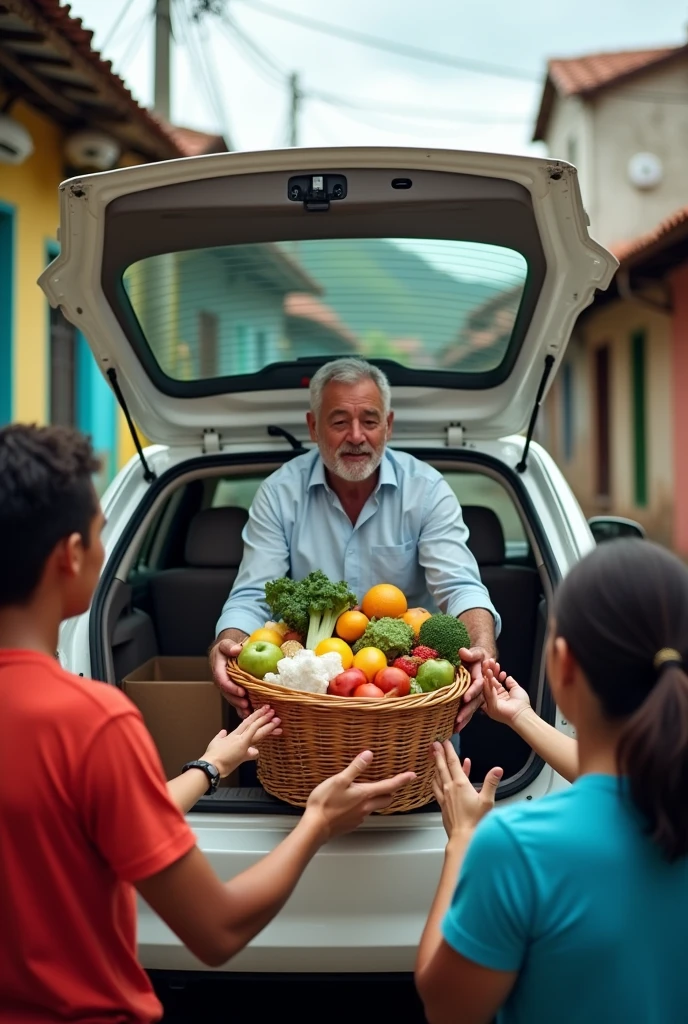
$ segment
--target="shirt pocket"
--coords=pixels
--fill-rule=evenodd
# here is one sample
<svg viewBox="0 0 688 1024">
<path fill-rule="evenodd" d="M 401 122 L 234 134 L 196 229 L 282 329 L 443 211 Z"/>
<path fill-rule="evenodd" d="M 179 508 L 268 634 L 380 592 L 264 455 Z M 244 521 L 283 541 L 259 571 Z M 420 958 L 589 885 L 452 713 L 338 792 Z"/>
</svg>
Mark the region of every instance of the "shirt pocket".
<svg viewBox="0 0 688 1024">
<path fill-rule="evenodd" d="M 415 540 L 393 545 L 373 545 L 370 549 L 370 573 L 373 584 L 380 583 L 389 583 L 398 587 L 408 595 L 417 592 L 420 569 L 418 557 L 418 545 Z"/>
</svg>

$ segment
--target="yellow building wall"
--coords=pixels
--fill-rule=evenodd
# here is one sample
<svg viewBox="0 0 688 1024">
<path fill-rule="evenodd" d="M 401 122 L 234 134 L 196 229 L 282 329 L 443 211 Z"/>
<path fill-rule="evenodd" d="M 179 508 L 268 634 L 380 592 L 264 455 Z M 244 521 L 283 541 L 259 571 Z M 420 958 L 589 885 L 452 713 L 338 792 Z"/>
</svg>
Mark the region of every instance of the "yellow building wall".
<svg viewBox="0 0 688 1024">
<path fill-rule="evenodd" d="M 15 248 L 13 320 L 13 417 L 15 421 L 45 423 L 49 416 L 49 389 L 48 304 L 36 281 L 46 265 L 48 243 L 56 243 L 59 220 L 58 187 L 65 176 L 62 152 L 63 134 L 61 128 L 44 115 L 21 101 L 12 106 L 12 117 L 25 126 L 33 138 L 35 152 L 22 165 L 14 166 L 0 163 L 0 200 L 14 207 Z M 118 410 L 115 451 L 116 469 L 121 468 L 136 451 L 122 412 Z M 130 154 L 125 154 L 120 162 L 123 167 L 141 162 Z"/>
<path fill-rule="evenodd" d="M 46 263 L 46 244 L 56 239 L 59 218 L 58 187 L 64 175 L 61 151 L 62 133 L 54 123 L 28 106 L 18 103 L 12 109 L 12 116 L 29 130 L 34 140 L 34 154 L 20 166 L 0 165 L 0 200 L 15 207 L 15 233 L 13 381 L 13 418 L 25 422 L 45 422 L 48 414 L 48 305 L 36 282 Z"/>
</svg>

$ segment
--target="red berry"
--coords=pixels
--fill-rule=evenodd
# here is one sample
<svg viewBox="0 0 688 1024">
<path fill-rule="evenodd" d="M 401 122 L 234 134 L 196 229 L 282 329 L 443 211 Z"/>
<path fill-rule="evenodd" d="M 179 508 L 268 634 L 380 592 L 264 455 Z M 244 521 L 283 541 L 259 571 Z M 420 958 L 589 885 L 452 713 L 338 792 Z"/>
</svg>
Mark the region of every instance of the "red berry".
<svg viewBox="0 0 688 1024">
<path fill-rule="evenodd" d="M 420 645 L 413 649 L 411 653 L 413 657 L 419 659 L 420 663 L 430 660 L 438 658 L 438 652 L 429 647 Z"/>
<path fill-rule="evenodd" d="M 418 670 L 418 662 L 410 656 L 402 656 L 394 660 L 393 667 L 401 669 L 410 677 L 415 677 Z"/>
</svg>

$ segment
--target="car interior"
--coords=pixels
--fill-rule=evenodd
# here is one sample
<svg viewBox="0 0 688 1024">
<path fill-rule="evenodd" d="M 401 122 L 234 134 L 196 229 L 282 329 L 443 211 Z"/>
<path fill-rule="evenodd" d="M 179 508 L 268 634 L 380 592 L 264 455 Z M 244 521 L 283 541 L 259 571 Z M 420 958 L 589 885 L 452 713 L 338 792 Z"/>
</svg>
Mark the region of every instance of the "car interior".
<svg viewBox="0 0 688 1024">
<path fill-rule="evenodd" d="M 252 498 L 266 472 L 238 475 L 226 470 L 203 476 L 200 470 L 168 490 L 136 537 L 126 560 L 127 571 L 114 574 L 119 582 L 108 606 L 105 633 L 108 639 L 109 681 L 126 689 L 129 676 L 156 659 L 193 659 L 193 671 L 212 688 L 207 668 L 207 651 L 215 636 L 215 624 L 237 574 L 242 556 L 242 532 Z M 479 565 L 481 576 L 503 621 L 498 646 L 502 665 L 527 689 L 536 708 L 541 698 L 548 584 L 522 510 L 506 484 L 487 472 L 451 467 L 438 463 L 462 504 L 464 519 L 470 534 L 468 544 Z M 473 759 L 472 779 L 479 781 L 494 763 L 503 766 L 505 780 L 522 776 L 533 757 L 529 747 L 511 730 L 478 712 L 461 735 L 461 754 Z M 243 766 L 239 778 L 199 803 L 223 810 L 289 811 L 288 807 L 260 790 L 253 764 Z M 156 740 L 165 729 L 179 728 L 172 707 L 153 709 L 155 721 L 147 723 Z M 233 728 L 238 722 L 228 704 L 220 699 L 217 727 Z M 151 714 L 151 697 L 147 695 L 144 717 Z M 160 700 L 169 700 L 168 691 L 160 690 Z"/>
</svg>

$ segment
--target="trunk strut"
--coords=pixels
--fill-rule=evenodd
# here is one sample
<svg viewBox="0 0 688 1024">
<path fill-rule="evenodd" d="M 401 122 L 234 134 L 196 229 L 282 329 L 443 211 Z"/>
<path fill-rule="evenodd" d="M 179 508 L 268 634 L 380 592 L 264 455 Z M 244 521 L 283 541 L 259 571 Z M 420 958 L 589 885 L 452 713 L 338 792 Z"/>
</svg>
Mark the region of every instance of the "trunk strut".
<svg viewBox="0 0 688 1024">
<path fill-rule="evenodd" d="M 149 483 L 156 479 L 156 474 L 150 468 L 147 462 L 140 443 L 136 429 L 133 422 L 118 382 L 115 368 L 109 368 L 107 372 L 113 391 L 125 417 L 128 427 L 144 471 L 144 480 Z"/>
<path fill-rule="evenodd" d="M 267 430 L 270 437 L 283 437 L 291 446 L 293 450 L 301 453 L 307 451 L 303 445 L 297 438 L 284 428 L 274 425 L 268 425 Z"/>
<path fill-rule="evenodd" d="M 544 391 L 555 360 L 553 355 L 547 355 L 545 359 L 545 365 L 538 389 L 534 406 L 527 431 L 525 444 L 521 460 L 516 467 L 517 472 L 521 473 L 525 472 L 527 465 L 527 458 L 538 416 Z"/>
</svg>

